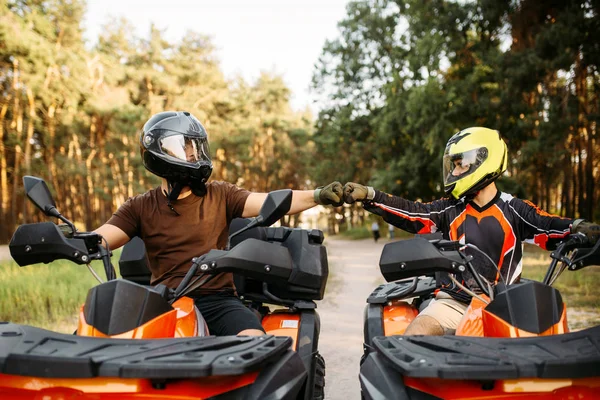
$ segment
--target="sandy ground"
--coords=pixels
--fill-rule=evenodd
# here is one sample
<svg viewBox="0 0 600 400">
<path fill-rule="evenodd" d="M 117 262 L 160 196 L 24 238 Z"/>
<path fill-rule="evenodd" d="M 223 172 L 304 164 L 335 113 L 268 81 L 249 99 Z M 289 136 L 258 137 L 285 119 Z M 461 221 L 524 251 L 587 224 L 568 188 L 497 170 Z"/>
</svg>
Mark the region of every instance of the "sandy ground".
<svg viewBox="0 0 600 400">
<path fill-rule="evenodd" d="M 335 400 L 360 400 L 360 388 L 358 379 L 360 358 L 362 354 L 363 332 L 363 314 L 367 297 L 376 286 L 384 282 L 378 267 L 379 258 L 384 245 L 388 241 L 380 240 L 377 244 L 370 240 L 351 241 L 335 239 L 327 239 L 326 244 L 329 260 L 330 273 L 324 300 L 318 302 L 317 310 L 320 316 L 321 330 L 319 349 L 326 362 L 326 385 L 325 389 L 326 399 Z"/>
<path fill-rule="evenodd" d="M 0 261 L 8 260 L 12 259 L 11 258 L 8 246 L 6 245 L 0 245 Z"/>
</svg>

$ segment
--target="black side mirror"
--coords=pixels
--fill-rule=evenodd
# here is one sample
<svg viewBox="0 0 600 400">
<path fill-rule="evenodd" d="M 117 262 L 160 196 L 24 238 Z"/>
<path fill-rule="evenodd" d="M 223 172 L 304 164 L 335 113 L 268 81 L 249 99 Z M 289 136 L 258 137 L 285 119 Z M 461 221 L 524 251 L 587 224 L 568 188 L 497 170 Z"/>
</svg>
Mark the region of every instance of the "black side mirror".
<svg viewBox="0 0 600 400">
<path fill-rule="evenodd" d="M 52 217 L 58 217 L 61 215 L 56 208 L 56 204 L 46 183 L 43 179 L 32 176 L 24 176 L 23 179 L 24 186 L 27 197 L 46 215 Z"/>
<path fill-rule="evenodd" d="M 259 213 L 258 219 L 263 219 L 259 224 L 261 226 L 269 226 L 271 225 L 283 217 L 291 209 L 292 195 L 292 189 L 283 189 L 275 191 L 269 193 L 264 203 L 263 204 Z"/>
<path fill-rule="evenodd" d="M 70 228 L 72 233 L 77 231 L 73 223 L 64 217 L 56 208 L 56 204 L 46 183 L 43 179 L 32 176 L 24 176 L 23 180 L 25 191 L 27 196 L 46 216 L 58 218 L 67 224 Z"/>
<path fill-rule="evenodd" d="M 283 189 L 280 190 L 269 192 L 261 208 L 258 216 L 250 221 L 245 227 L 230 235 L 229 239 L 246 231 L 247 230 L 257 226 L 269 226 L 283 217 L 291 208 L 292 197 L 293 193 L 291 189 Z"/>
</svg>

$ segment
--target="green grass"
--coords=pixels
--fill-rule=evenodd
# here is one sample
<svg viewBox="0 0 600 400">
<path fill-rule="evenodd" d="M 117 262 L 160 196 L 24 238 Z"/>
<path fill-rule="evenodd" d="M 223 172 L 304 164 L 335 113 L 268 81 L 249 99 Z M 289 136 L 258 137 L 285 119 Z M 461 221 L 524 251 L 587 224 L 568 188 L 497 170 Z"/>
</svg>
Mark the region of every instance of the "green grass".
<svg viewBox="0 0 600 400">
<path fill-rule="evenodd" d="M 589 266 L 585 268 L 577 271 L 565 270 L 556 281 L 553 286 L 559 290 L 568 306 L 590 308 L 600 311 L 600 293 L 598 290 L 600 283 L 600 266 Z M 544 277 L 551 260 L 547 251 L 540 250 L 532 246 L 526 246 L 523 273 L 523 277 L 541 281 Z"/>
<path fill-rule="evenodd" d="M 89 271 L 85 265 L 80 265 L 64 260 L 59 260 L 48 264 L 38 264 L 24 267 L 20 267 L 13 261 L 4 262 L 0 263 L 0 321 L 6 321 L 51 329 L 63 332 L 72 332 L 76 328 L 79 310 L 87 295 L 88 290 L 98 283 Z M 93 261 L 92 266 L 101 279 L 106 279 L 101 261 Z M 113 263 L 117 269 L 119 253 L 115 252 Z"/>
</svg>

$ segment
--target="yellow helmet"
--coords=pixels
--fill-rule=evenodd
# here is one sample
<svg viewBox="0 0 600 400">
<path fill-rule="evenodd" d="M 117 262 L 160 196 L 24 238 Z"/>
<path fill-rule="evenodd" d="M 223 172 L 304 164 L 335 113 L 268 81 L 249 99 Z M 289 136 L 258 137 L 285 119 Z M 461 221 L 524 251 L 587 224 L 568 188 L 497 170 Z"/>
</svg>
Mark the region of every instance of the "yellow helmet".
<svg viewBox="0 0 600 400">
<path fill-rule="evenodd" d="M 447 143 L 443 159 L 444 192 L 458 199 L 464 196 L 473 195 L 499 177 L 507 168 L 507 148 L 498 131 L 482 127 L 471 127 L 460 131 L 451 137 Z"/>
</svg>

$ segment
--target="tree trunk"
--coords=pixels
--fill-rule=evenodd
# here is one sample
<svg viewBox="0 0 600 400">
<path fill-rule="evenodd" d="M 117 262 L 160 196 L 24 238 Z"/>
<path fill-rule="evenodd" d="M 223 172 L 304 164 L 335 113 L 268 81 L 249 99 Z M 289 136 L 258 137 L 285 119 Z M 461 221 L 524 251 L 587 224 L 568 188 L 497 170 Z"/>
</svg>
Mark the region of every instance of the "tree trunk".
<svg viewBox="0 0 600 400">
<path fill-rule="evenodd" d="M 565 163 L 565 167 L 563 176 L 562 193 L 561 199 L 562 209 L 561 215 L 564 216 L 569 217 L 573 215 L 572 200 L 572 192 L 571 192 L 573 176 L 572 171 L 573 167 L 570 156 L 566 156 L 566 160 L 569 163 Z"/>
<path fill-rule="evenodd" d="M 582 155 L 581 131 L 577 129 L 578 133 L 577 142 L 577 211 L 579 216 L 583 217 L 585 213 L 584 200 L 584 190 L 585 188 Z"/>
<path fill-rule="evenodd" d="M 97 213 L 98 209 L 95 207 L 96 203 L 96 196 L 94 192 L 94 186 L 92 178 L 92 172 L 91 163 L 96 154 L 96 149 L 92 149 L 89 155 L 86 160 L 86 177 L 85 177 L 87 189 L 87 198 L 85 203 L 86 207 L 84 208 L 85 212 L 85 218 L 86 230 L 96 229 L 94 228 L 95 223 L 94 219 L 97 217 Z"/>
<path fill-rule="evenodd" d="M 5 103 L 3 103 L 0 109 L 0 226 L 4 227 L 0 234 L 0 241 L 3 243 L 7 241 L 9 236 L 8 231 L 4 228 L 8 228 L 9 199 L 8 182 L 7 163 L 4 133 L 4 123 L 10 99 Z"/>
<path fill-rule="evenodd" d="M 594 180 L 593 171 L 594 149 L 593 138 L 590 129 L 584 129 L 586 133 L 587 141 L 586 151 L 585 178 L 586 186 L 585 184 L 586 191 L 585 189 L 586 195 L 585 214 L 584 218 L 591 220 L 593 220 L 594 215 Z"/>
<path fill-rule="evenodd" d="M 48 131 L 49 139 L 46 148 L 47 151 L 45 159 L 49 171 L 50 181 L 52 184 L 54 190 L 59 198 L 63 198 L 60 185 L 59 184 L 58 173 L 56 165 L 55 137 L 56 135 L 56 122 L 55 118 L 56 108 L 55 103 L 49 106 L 46 117 L 46 127 Z"/>
</svg>

